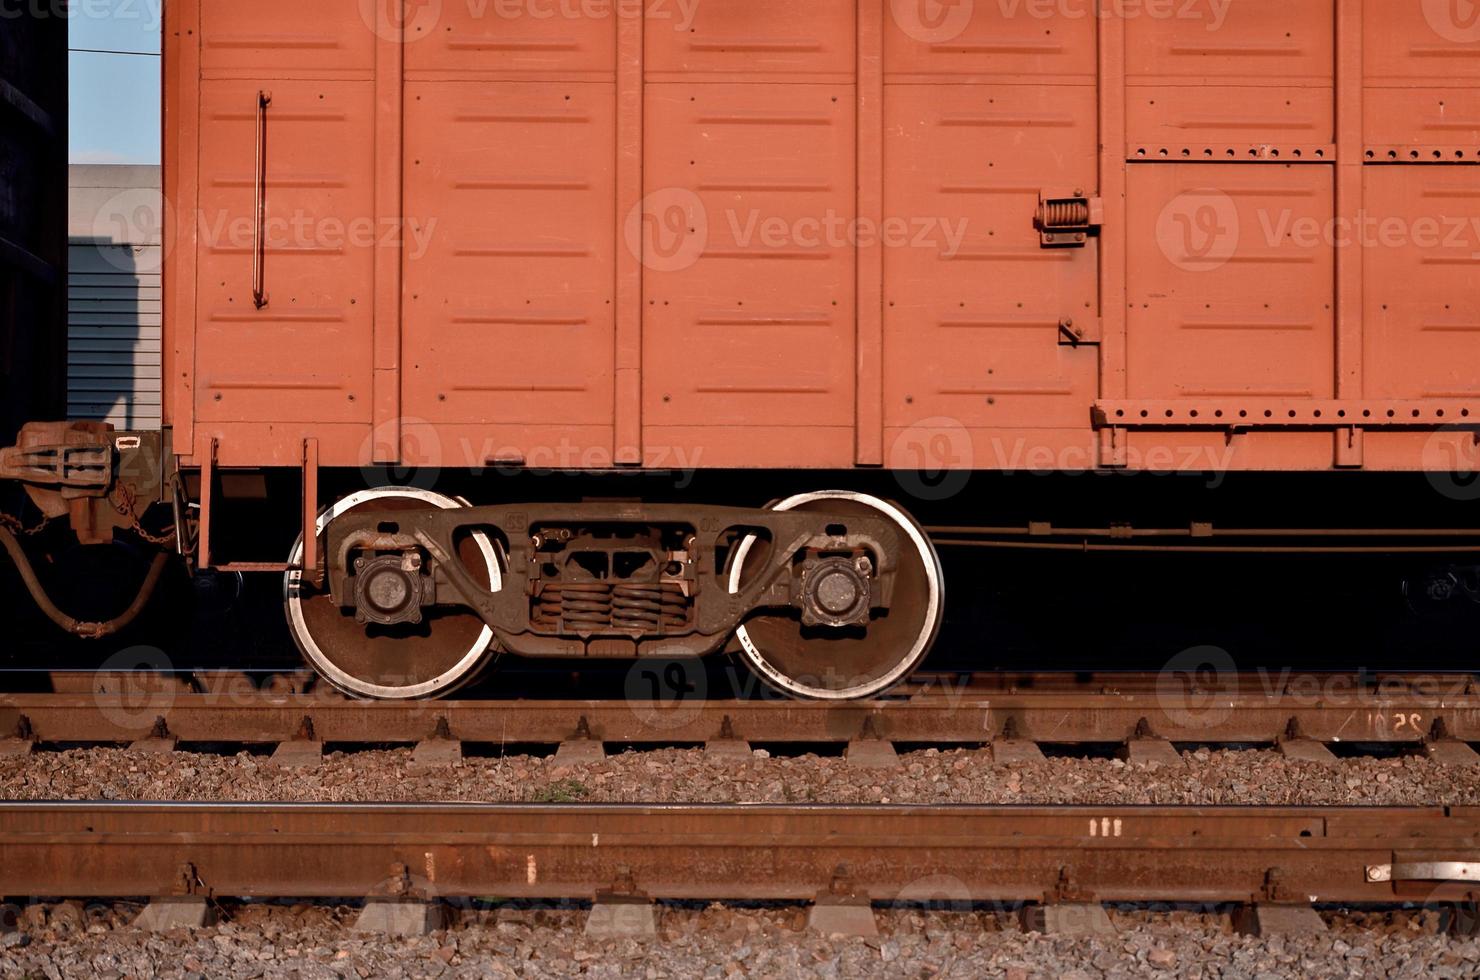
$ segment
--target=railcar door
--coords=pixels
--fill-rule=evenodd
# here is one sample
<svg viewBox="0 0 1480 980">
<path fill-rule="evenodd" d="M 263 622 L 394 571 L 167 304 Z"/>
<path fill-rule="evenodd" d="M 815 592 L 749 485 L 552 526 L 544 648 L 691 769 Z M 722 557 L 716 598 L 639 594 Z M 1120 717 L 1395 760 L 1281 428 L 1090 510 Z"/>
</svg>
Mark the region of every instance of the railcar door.
<svg viewBox="0 0 1480 980">
<path fill-rule="evenodd" d="M 1094 236 L 1049 244 L 1034 221 L 1041 199 L 1093 199 L 1099 196 L 1098 19 L 1073 4 L 944 3 L 893 0 L 884 19 L 882 176 L 885 214 L 909 222 L 915 234 L 907 244 L 885 249 L 883 257 L 883 444 L 891 466 L 935 468 L 1082 469 L 1095 464 L 1086 420 L 1098 386 L 1100 241 Z"/>
<path fill-rule="evenodd" d="M 857 83 L 856 0 L 725 0 L 672 7 L 673 16 L 648 15 L 644 69 L 643 206 L 629 238 L 643 256 L 643 407 L 645 454 L 656 465 L 741 466 L 852 465 L 855 434 L 857 331 Z"/>
<path fill-rule="evenodd" d="M 619 20 L 606 5 L 445 2 L 412 8 L 405 32 L 405 209 L 419 237 L 407 239 L 404 300 L 404 409 L 408 429 L 430 432 L 420 453 L 439 451 L 441 465 L 478 466 L 492 462 L 517 462 L 539 468 L 606 467 L 613 463 L 614 336 L 617 232 L 615 67 Z"/>
<path fill-rule="evenodd" d="M 198 70 L 198 159 L 189 159 L 190 147 L 173 160 L 194 177 L 172 201 L 180 227 L 189 229 L 175 245 L 194 249 L 194 273 L 183 259 L 186 285 L 194 288 L 194 322 L 177 326 L 175 358 L 194 370 L 193 405 L 201 434 L 219 437 L 227 457 L 255 464 L 297 462 L 293 439 L 272 437 L 274 430 L 315 431 L 357 445 L 367 438 L 372 408 L 372 342 L 376 305 L 374 282 L 378 232 L 375 202 L 375 39 L 353 4 L 315 4 L 311 18 L 294 0 L 199 0 L 171 18 L 199 31 Z"/>
</svg>

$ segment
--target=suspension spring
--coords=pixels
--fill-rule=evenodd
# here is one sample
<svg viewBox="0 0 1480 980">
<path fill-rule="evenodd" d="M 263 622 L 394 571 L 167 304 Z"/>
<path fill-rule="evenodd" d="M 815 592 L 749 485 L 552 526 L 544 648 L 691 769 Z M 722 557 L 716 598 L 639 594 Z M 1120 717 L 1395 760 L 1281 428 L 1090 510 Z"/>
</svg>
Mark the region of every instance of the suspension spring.
<svg viewBox="0 0 1480 980">
<path fill-rule="evenodd" d="M 574 632 L 606 630 L 610 627 L 613 606 L 611 586 L 607 583 L 594 582 L 590 583 L 559 583 L 547 585 L 541 594 L 536 616 L 541 626 L 552 627 L 560 624 L 566 629 Z"/>
<path fill-rule="evenodd" d="M 679 584 L 675 583 L 619 584 L 615 589 L 612 607 L 612 626 L 618 630 L 648 633 L 656 633 L 662 630 L 682 629 L 688 622 L 688 602 Z"/>
</svg>

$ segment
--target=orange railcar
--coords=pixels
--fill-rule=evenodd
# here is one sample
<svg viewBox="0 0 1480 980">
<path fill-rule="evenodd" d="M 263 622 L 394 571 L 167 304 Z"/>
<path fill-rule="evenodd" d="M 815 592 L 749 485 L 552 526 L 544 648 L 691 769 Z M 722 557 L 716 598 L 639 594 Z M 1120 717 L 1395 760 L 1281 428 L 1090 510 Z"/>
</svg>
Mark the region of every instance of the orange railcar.
<svg viewBox="0 0 1480 980">
<path fill-rule="evenodd" d="M 293 635 L 313 665 L 342 689 L 373 698 L 435 696 L 468 681 L 494 649 L 540 657 L 700 656 L 730 645 L 768 682 L 795 696 L 856 699 L 884 691 L 919 664 L 941 624 L 945 598 L 936 546 L 1015 534 L 1054 546 L 1055 526 L 988 527 L 998 517 L 980 501 L 926 526 L 862 487 L 876 470 L 938 502 L 959 472 L 1473 472 L 1480 424 L 1480 25 L 1459 3 L 1376 0 L 301 0 L 169 0 L 165 52 L 166 282 L 164 396 L 176 537 L 200 567 L 279 572 Z M 785 494 L 810 477 L 855 488 L 794 494 L 764 509 L 729 508 L 720 500 L 473 507 L 455 494 L 335 476 L 387 468 L 432 473 L 752 470 Z M 284 562 L 242 564 L 212 551 L 212 516 L 224 473 L 301 470 L 301 537 Z M 71 490 L 48 511 L 86 517 L 91 538 L 143 519 L 138 509 L 94 507 L 113 475 L 65 478 L 66 445 L 37 430 L 10 469 Z M 1339 528 L 1235 531 L 1272 550 L 1323 549 L 1343 537 L 1418 551 L 1464 550 L 1474 530 Z M 1135 549 L 1134 537 L 1210 539 L 1223 529 L 1196 520 L 1166 529 L 1087 525 L 1069 535 Z M 97 433 L 71 431 L 71 452 L 89 450 Z"/>
<path fill-rule="evenodd" d="M 1444 430 L 1480 412 L 1480 30 L 1450 4 L 1349 0 L 1185 0 L 1149 4 L 1062 0 L 747 0 L 334 2 L 174 0 L 168 5 L 166 180 L 176 223 L 169 259 L 166 407 L 180 453 L 198 465 L 213 440 L 220 465 L 298 464 L 303 438 L 317 439 L 322 465 L 519 462 L 544 466 L 853 467 L 1146 468 L 1290 470 L 1435 468 L 1468 451 L 1468 434 Z"/>
</svg>

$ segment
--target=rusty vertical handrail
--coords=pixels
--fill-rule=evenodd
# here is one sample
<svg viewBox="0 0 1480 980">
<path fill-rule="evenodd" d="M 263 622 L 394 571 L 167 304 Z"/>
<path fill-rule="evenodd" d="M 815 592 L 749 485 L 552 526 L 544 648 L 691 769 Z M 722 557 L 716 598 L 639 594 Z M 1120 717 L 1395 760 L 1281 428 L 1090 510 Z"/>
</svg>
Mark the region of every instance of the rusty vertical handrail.
<svg viewBox="0 0 1480 980">
<path fill-rule="evenodd" d="M 271 103 L 272 98 L 269 92 L 259 90 L 257 98 L 256 130 L 255 195 L 254 202 L 255 210 L 253 256 L 252 290 L 255 307 L 260 310 L 267 306 L 268 300 L 265 291 L 265 202 L 266 162 L 266 126 L 267 110 Z"/>
</svg>

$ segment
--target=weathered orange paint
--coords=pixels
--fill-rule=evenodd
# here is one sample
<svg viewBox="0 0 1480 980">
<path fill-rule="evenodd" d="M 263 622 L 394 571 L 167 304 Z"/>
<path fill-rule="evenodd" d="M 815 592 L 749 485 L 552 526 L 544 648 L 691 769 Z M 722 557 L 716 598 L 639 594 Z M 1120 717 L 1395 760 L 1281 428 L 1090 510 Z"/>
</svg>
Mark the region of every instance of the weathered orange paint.
<svg viewBox="0 0 1480 980">
<path fill-rule="evenodd" d="M 371 464 L 820 468 L 1420 469 L 1449 462 L 1471 435 L 1439 429 L 1480 415 L 1480 29 L 1436 5 L 1365 0 L 1188 0 L 1174 4 L 920 3 L 916 0 L 712 0 L 614 5 L 377 0 L 170 0 L 166 49 L 166 186 L 175 215 L 167 258 L 166 409 L 189 463 L 214 439 L 220 466 L 295 465 L 312 438 L 325 468 Z M 1033 222 L 1041 195 L 1100 198 L 1105 224 L 1080 247 L 1044 248 Z M 265 308 L 251 302 L 256 93 L 267 91 Z M 1372 411 L 1391 402 L 1416 403 L 1422 421 Z"/>
</svg>

